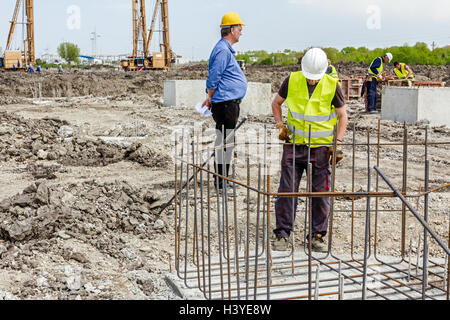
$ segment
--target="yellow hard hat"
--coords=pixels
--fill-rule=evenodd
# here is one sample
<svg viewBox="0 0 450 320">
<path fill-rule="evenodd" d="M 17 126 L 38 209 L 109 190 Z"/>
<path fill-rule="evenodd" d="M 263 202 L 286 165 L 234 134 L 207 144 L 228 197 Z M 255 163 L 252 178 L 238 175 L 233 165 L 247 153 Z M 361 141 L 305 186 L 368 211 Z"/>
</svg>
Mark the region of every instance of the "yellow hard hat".
<svg viewBox="0 0 450 320">
<path fill-rule="evenodd" d="M 240 25 L 244 26 L 240 17 L 237 13 L 233 12 L 228 12 L 230 13 L 225 14 L 222 19 L 221 27 L 228 26 L 236 25 Z"/>
</svg>

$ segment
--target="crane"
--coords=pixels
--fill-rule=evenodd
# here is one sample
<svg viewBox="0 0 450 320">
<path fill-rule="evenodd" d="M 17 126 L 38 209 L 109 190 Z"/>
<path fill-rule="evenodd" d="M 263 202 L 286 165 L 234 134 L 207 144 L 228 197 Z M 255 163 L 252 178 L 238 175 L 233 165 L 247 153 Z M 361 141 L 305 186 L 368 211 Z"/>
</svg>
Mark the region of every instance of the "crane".
<svg viewBox="0 0 450 320">
<path fill-rule="evenodd" d="M 8 36 L 7 43 L 4 55 L 0 60 L 0 67 L 9 70 L 16 68 L 18 70 L 26 70 L 28 66 L 35 66 L 35 56 L 34 33 L 34 11 L 33 0 L 25 0 L 25 11 L 26 21 L 21 22 L 26 25 L 26 39 L 24 39 L 24 50 L 23 52 L 11 50 L 11 47 L 15 29 L 20 9 L 23 2 L 22 0 L 16 0 L 16 4 L 11 22 L 10 30 Z"/>
<path fill-rule="evenodd" d="M 145 0 L 132 0 L 132 6 L 133 40 L 133 47 L 132 56 L 125 60 L 121 60 L 121 68 L 127 71 L 158 69 L 163 70 L 167 70 L 170 68 L 174 55 L 170 47 L 168 10 L 168 0 L 156 0 L 155 6 L 149 32 L 147 34 L 147 23 L 145 7 Z M 162 27 L 163 42 L 160 46 L 160 51 L 150 54 L 150 48 L 155 28 L 158 12 L 161 19 Z"/>
</svg>

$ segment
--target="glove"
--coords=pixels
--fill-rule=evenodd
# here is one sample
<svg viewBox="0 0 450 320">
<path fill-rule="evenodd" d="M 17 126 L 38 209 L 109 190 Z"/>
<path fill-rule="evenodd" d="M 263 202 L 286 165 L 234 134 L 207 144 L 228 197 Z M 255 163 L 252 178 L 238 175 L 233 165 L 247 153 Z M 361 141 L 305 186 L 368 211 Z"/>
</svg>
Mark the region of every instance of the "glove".
<svg viewBox="0 0 450 320">
<path fill-rule="evenodd" d="M 279 140 L 289 142 L 290 139 L 291 141 L 291 136 L 289 131 L 285 124 L 281 123 L 278 123 L 276 127 L 279 131 Z"/>
<path fill-rule="evenodd" d="M 341 161 L 344 157 L 344 156 L 342 149 L 342 145 L 341 147 L 342 142 L 338 140 L 337 139 L 336 146 L 336 164 Z M 327 158 L 331 165 L 333 165 L 333 158 L 334 150 L 334 146 L 331 146 L 327 153 Z"/>
</svg>

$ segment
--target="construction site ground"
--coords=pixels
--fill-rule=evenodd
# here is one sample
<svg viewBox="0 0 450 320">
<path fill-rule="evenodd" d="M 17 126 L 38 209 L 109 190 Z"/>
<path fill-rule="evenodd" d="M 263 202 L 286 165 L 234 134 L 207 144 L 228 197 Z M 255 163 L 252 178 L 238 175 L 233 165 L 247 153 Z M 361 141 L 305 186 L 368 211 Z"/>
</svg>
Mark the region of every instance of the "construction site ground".
<svg viewBox="0 0 450 320">
<path fill-rule="evenodd" d="M 174 68 L 166 73 L 160 71 L 128 73 L 108 69 L 72 70 L 59 75 L 55 69 L 38 74 L 0 72 L 0 299 L 180 299 L 165 281 L 165 275 L 174 269 L 174 205 L 169 207 L 158 216 L 159 207 L 174 195 L 173 130 L 198 124 L 205 130 L 214 127 L 214 121 L 195 112 L 194 106 L 168 107 L 163 106 L 163 82 L 167 79 L 207 79 L 207 64 Z M 349 129 L 357 125 L 356 140 L 360 143 L 367 142 L 367 130 L 371 135 L 371 142 L 376 142 L 379 114 L 365 114 L 362 100 L 348 101 Z M 430 224 L 444 242 L 448 243 L 450 193 L 448 188 L 430 195 Z M 400 255 L 400 213 L 380 217 L 379 238 L 381 255 Z M 450 145 L 433 145 L 429 147 L 430 173 L 430 189 L 449 183 L 450 170 L 449 159 Z M 408 192 L 417 193 L 424 185 L 424 147 L 410 145 L 408 149 Z M 245 70 L 249 81 L 271 82 L 274 95 L 289 72 L 298 70 L 298 66 L 280 67 L 249 67 Z M 381 153 L 381 168 L 397 187 L 402 187 L 402 145 L 385 147 Z M 350 248 L 350 214 L 337 212 L 334 220 L 333 251 L 348 255 Z M 450 86 L 450 66 L 412 66 L 418 81 L 446 81 Z M 336 191 L 352 191 L 351 171 L 352 148 L 348 144 L 344 148 L 346 159 L 337 166 Z M 381 142 L 402 144 L 404 130 L 402 122 L 381 121 Z M 358 161 L 355 191 L 367 190 L 365 159 L 367 151 L 362 145 L 355 150 Z M 258 130 L 266 124 L 269 132 L 275 132 L 274 117 L 250 115 L 242 130 Z M 342 77 L 362 76 L 367 68 L 365 64 L 343 63 L 335 65 Z M 424 233 L 418 221 L 408 214 L 406 229 L 408 233 L 407 243 L 417 244 L 418 235 Z M 426 122 L 408 125 L 408 142 L 424 142 Z M 430 126 L 428 139 L 434 142 L 450 142 L 450 128 Z M 357 213 L 355 250 L 363 250 L 364 213 Z M 241 204 L 243 216 L 246 206 L 246 189 L 238 188 L 237 202 Z M 443 259 L 443 251 L 430 240 L 430 256 Z M 401 207 L 397 199 L 382 199 L 384 207 Z M 336 199 L 340 208 L 351 208 L 351 199 Z M 272 192 L 278 191 L 279 172 L 272 175 Z M 242 163 L 236 168 L 243 178 L 247 169 Z M 424 200 L 412 202 L 422 214 Z M 281 152 L 281 146 L 271 146 L 273 155 Z M 376 148 L 372 148 L 372 165 L 376 164 Z M 352 143 L 352 134 L 349 130 L 344 143 Z M 214 136 L 203 145 L 212 146 Z M 380 189 L 390 191 L 381 180 Z M 251 209 L 255 208 L 255 199 L 250 199 Z M 364 208 L 365 200 L 358 200 L 360 207 Z"/>
</svg>

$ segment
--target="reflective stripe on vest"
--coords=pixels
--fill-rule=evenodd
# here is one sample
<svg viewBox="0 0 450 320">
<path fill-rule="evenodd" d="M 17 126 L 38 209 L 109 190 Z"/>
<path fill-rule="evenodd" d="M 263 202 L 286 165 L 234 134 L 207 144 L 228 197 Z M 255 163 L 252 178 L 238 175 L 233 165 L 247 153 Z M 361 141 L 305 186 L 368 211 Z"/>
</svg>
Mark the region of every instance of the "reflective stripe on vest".
<svg viewBox="0 0 450 320">
<path fill-rule="evenodd" d="M 290 75 L 288 94 L 286 101 L 289 111 L 287 121 L 287 126 L 291 133 L 295 133 L 295 142 L 299 144 L 305 144 L 309 143 L 309 127 L 311 124 L 311 138 L 312 148 L 331 145 L 333 138 L 334 128 L 337 122 L 337 114 L 334 106 L 331 105 L 336 92 L 336 85 L 337 81 L 328 75 L 324 76 L 317 85 L 310 98 L 309 95 L 307 81 L 302 72 L 295 72 Z"/>
<path fill-rule="evenodd" d="M 383 59 L 381 58 L 377 58 L 373 60 L 368 70 L 368 73 L 370 76 L 371 74 L 373 78 L 375 78 L 383 72 L 384 68 Z M 377 59 L 381 59 L 381 64 L 379 68 L 377 68 L 378 72 L 378 75 L 374 74 L 371 69 L 371 68 L 373 64 Z"/>
<path fill-rule="evenodd" d="M 400 63 L 401 67 L 401 70 L 399 70 L 396 68 L 394 68 L 394 71 L 399 78 L 400 79 L 404 79 L 408 76 L 408 72 L 405 67 L 407 65 L 404 63 Z M 413 81 L 415 80 L 413 74 L 411 73 L 408 78 L 409 79 Z"/>
<path fill-rule="evenodd" d="M 309 141 L 309 129 L 308 127 L 308 131 L 298 130 L 300 129 L 295 128 L 288 123 L 287 126 L 287 127 L 291 133 L 294 133 L 294 130 L 297 136 L 304 136 L 306 141 L 303 143 L 308 143 Z M 331 135 L 332 137 L 334 132 L 333 130 L 329 131 L 311 132 L 311 139 L 316 138 L 325 138 Z M 318 147 L 316 146 L 311 146 L 314 147 Z M 297 144 L 297 140 L 296 138 L 296 142 Z"/>
<path fill-rule="evenodd" d="M 337 114 L 338 113 L 334 112 L 332 114 L 324 116 L 305 116 L 304 114 L 300 113 L 292 112 L 290 109 L 289 112 L 291 114 L 292 118 L 299 120 L 304 120 L 312 122 L 323 122 L 331 120 L 337 118 Z"/>
</svg>

